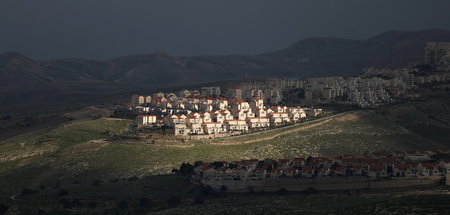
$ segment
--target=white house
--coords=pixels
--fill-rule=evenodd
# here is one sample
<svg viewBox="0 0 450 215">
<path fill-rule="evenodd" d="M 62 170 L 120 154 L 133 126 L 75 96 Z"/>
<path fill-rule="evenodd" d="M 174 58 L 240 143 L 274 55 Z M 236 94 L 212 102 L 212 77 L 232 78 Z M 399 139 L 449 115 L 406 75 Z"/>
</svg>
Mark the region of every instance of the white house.
<svg viewBox="0 0 450 215">
<path fill-rule="evenodd" d="M 199 109 L 202 111 L 204 111 L 209 112 L 213 110 L 213 106 L 210 104 L 206 103 L 202 103 L 199 105 Z"/>
<path fill-rule="evenodd" d="M 214 134 L 225 133 L 226 131 L 225 127 L 221 125 L 223 124 L 222 123 L 216 122 L 205 122 L 201 125 L 203 126 L 203 130 L 205 134 Z"/>
<path fill-rule="evenodd" d="M 439 164 L 439 166 L 443 171 L 445 174 L 449 174 L 450 172 L 450 161 L 441 161 Z"/>
<path fill-rule="evenodd" d="M 175 124 L 173 127 L 174 135 L 188 135 L 190 133 L 190 129 L 185 125 L 187 124 Z"/>
<path fill-rule="evenodd" d="M 386 177 L 388 176 L 387 171 L 387 170 L 386 166 L 378 165 L 372 165 L 368 166 L 368 171 L 367 176 L 373 178 L 379 178 Z"/>
<path fill-rule="evenodd" d="M 227 129 L 229 132 L 236 131 L 248 131 L 248 126 L 246 122 L 247 121 L 241 120 L 226 120 L 225 122 Z"/>
<path fill-rule="evenodd" d="M 143 126 L 152 124 L 156 123 L 156 116 L 152 115 L 140 115 L 136 116 L 136 121 L 138 125 L 139 126 Z"/>
<path fill-rule="evenodd" d="M 442 174 L 439 171 L 438 165 L 434 163 L 419 163 L 417 166 L 417 175 L 420 176 L 425 176 L 423 177 L 432 176 L 438 176 Z"/>
<path fill-rule="evenodd" d="M 394 164 L 393 167 L 393 176 L 398 178 L 399 177 L 408 177 L 408 178 L 416 176 L 415 175 L 412 166 L 409 164 Z"/>
<path fill-rule="evenodd" d="M 331 169 L 328 167 L 323 167 L 319 169 L 318 172 L 318 176 L 324 177 L 329 176 L 330 176 L 331 172 Z"/>
<path fill-rule="evenodd" d="M 255 115 L 251 110 L 251 109 L 244 111 L 246 118 L 251 117 L 255 117 Z"/>
<path fill-rule="evenodd" d="M 221 97 L 213 101 L 213 105 L 215 109 L 222 110 L 226 110 L 228 107 L 228 100 L 225 98 Z"/>
<path fill-rule="evenodd" d="M 179 91 L 179 97 L 184 97 L 185 98 L 191 95 L 190 91 L 186 89 Z"/>
<path fill-rule="evenodd" d="M 292 121 L 296 122 L 303 118 L 306 118 L 306 114 L 304 110 L 304 109 L 296 107 L 289 107 L 287 110 L 289 116 Z"/>
<path fill-rule="evenodd" d="M 149 104 L 150 102 L 151 104 L 152 97 L 150 96 L 145 96 L 145 103 Z"/>
<path fill-rule="evenodd" d="M 269 118 L 263 117 L 247 117 L 246 120 L 247 123 L 249 128 L 268 128 L 270 126 L 270 122 Z"/>
<path fill-rule="evenodd" d="M 188 117 L 187 119 L 186 117 L 186 124 L 187 126 L 190 130 L 190 134 L 204 134 L 204 133 L 202 125 L 202 120 L 199 118 L 192 117 Z"/>
<path fill-rule="evenodd" d="M 209 112 L 200 112 L 202 113 L 198 113 L 200 114 L 200 118 L 201 118 L 203 123 L 212 122 L 211 115 Z"/>
<path fill-rule="evenodd" d="M 268 114 L 268 115 L 270 119 L 271 124 L 275 125 L 276 126 L 286 122 L 288 122 L 290 121 L 288 113 L 284 112 L 272 112 Z"/>
<path fill-rule="evenodd" d="M 253 181 L 264 180 L 266 178 L 267 170 L 263 168 L 257 168 L 252 172 L 250 173 L 248 178 Z"/>
<path fill-rule="evenodd" d="M 254 109 L 264 108 L 264 103 L 262 98 L 251 98 L 250 101 L 250 105 L 251 109 L 256 110 Z"/>
<path fill-rule="evenodd" d="M 265 108 L 258 108 L 254 110 L 255 112 L 255 116 L 258 117 L 267 117 L 267 109 Z"/>
<path fill-rule="evenodd" d="M 131 102 L 133 106 L 140 105 L 144 104 L 145 102 L 145 98 L 144 96 L 134 95 L 132 96 L 132 100 Z"/>
<path fill-rule="evenodd" d="M 233 111 L 240 110 L 249 110 L 250 108 L 250 107 L 249 103 L 241 99 L 235 98 L 233 100 L 232 98 L 231 106 Z"/>
<path fill-rule="evenodd" d="M 164 120 L 165 125 L 170 126 L 168 127 L 173 127 L 177 124 L 181 124 L 186 125 L 186 118 L 188 118 L 184 115 L 169 115 L 165 117 Z"/>
<path fill-rule="evenodd" d="M 234 118 L 238 120 L 245 120 L 247 116 L 246 117 L 246 112 L 243 110 L 235 110 L 233 113 Z"/>
<path fill-rule="evenodd" d="M 299 172 L 298 169 L 292 168 L 288 169 L 283 173 L 287 176 L 285 177 L 292 178 L 299 176 Z"/>
<path fill-rule="evenodd" d="M 213 122 L 218 122 L 223 123 L 225 120 L 225 116 L 220 113 L 220 111 L 215 111 L 211 112 L 211 118 Z"/>
<path fill-rule="evenodd" d="M 287 112 L 287 107 L 285 106 L 272 106 L 271 109 L 275 112 Z"/>
<path fill-rule="evenodd" d="M 314 174 L 314 169 L 310 168 L 304 167 L 301 172 L 301 177 L 304 178 L 312 178 Z"/>
</svg>

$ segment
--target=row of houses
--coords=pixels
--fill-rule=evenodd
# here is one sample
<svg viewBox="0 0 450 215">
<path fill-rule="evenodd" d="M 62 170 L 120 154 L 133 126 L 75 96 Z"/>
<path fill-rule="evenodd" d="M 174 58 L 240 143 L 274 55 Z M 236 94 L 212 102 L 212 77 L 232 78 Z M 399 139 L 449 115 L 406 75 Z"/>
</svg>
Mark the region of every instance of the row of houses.
<svg viewBox="0 0 450 215">
<path fill-rule="evenodd" d="M 184 114 L 168 114 L 159 120 L 157 115 L 139 115 L 135 118 L 139 126 L 146 126 L 161 123 L 165 126 L 172 128 L 175 135 L 190 135 L 213 134 L 218 134 L 236 132 L 245 132 L 249 130 L 256 130 L 279 126 L 288 123 L 295 123 L 308 116 L 313 117 L 321 115 L 323 110 L 319 109 L 279 106 L 273 106 L 269 108 L 265 107 L 262 99 L 258 98 L 253 98 L 246 101 L 235 98 L 230 100 L 222 98 L 207 98 L 199 96 L 192 96 L 192 100 L 187 103 L 193 105 L 201 104 L 207 108 L 200 108 L 206 111 L 192 111 L 190 109 Z"/>
<path fill-rule="evenodd" d="M 388 156 L 379 156 L 375 155 L 360 157 L 343 156 L 332 158 L 318 157 L 287 159 L 244 160 L 232 162 L 223 162 L 203 163 L 195 166 L 193 178 L 199 181 L 260 181 L 269 178 L 306 178 L 329 177 L 365 177 L 375 179 L 395 178 L 399 179 L 422 178 L 432 178 L 441 177 L 450 174 L 450 161 L 433 159 L 431 155 L 438 153 L 445 153 L 449 154 L 450 150 L 441 150 L 428 153 L 428 160 L 424 161 L 411 161 L 408 156 L 400 157 L 394 157 L 394 152 Z M 418 150 L 416 154 L 421 154 Z M 409 154 L 405 151 L 404 154 Z"/>
</svg>

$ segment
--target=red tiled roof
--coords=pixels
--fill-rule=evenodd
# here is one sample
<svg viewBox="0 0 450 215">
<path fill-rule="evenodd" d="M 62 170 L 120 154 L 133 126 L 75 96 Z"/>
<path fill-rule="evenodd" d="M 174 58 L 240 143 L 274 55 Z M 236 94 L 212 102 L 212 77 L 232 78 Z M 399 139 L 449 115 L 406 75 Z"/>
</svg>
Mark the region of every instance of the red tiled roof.
<svg viewBox="0 0 450 215">
<path fill-rule="evenodd" d="M 437 167 L 437 164 L 433 163 L 421 163 L 421 166 L 424 167 L 432 168 L 433 167 Z"/>
<path fill-rule="evenodd" d="M 361 158 L 360 161 L 362 163 L 376 163 L 380 160 L 377 159 L 365 158 Z"/>
<path fill-rule="evenodd" d="M 291 165 L 294 167 L 301 167 L 302 166 L 302 162 L 296 161 L 298 162 L 295 162 Z"/>
<path fill-rule="evenodd" d="M 379 170 L 384 169 L 387 167 L 380 165 L 370 165 L 369 168 L 370 170 L 374 169 L 372 170 Z"/>
<path fill-rule="evenodd" d="M 245 101 L 241 99 L 235 98 L 231 100 L 234 102 L 239 103 L 245 103 Z"/>
<path fill-rule="evenodd" d="M 396 164 L 395 163 L 394 168 L 401 169 L 406 169 L 411 168 L 411 165 L 409 164 Z"/>
<path fill-rule="evenodd" d="M 384 162 L 395 162 L 398 160 L 394 157 L 389 157 L 387 158 L 382 158 L 381 160 Z"/>
<path fill-rule="evenodd" d="M 341 158 L 337 160 L 340 160 L 345 163 L 352 163 L 359 162 L 359 159 L 357 158 Z"/>
<path fill-rule="evenodd" d="M 298 172 L 298 170 L 294 168 L 291 168 L 287 170 L 288 173 L 292 173 L 293 174 L 297 172 Z"/>
<path fill-rule="evenodd" d="M 303 167 L 302 172 L 312 172 L 315 170 L 311 168 L 304 168 Z"/>
<path fill-rule="evenodd" d="M 275 173 L 280 173 L 283 171 L 280 169 L 272 169 L 272 171 L 270 172 Z"/>
<path fill-rule="evenodd" d="M 336 171 L 342 171 L 346 170 L 346 167 L 338 166 L 337 168 L 336 166 Z"/>
<path fill-rule="evenodd" d="M 279 159 L 278 161 L 281 163 L 288 163 L 289 161 L 289 159 Z"/>
</svg>

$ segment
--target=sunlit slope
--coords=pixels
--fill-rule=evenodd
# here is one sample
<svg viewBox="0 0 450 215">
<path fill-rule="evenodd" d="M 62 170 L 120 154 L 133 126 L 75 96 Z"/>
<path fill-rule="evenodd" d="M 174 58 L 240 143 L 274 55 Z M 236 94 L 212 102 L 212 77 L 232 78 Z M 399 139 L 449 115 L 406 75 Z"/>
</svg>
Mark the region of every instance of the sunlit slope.
<svg viewBox="0 0 450 215">
<path fill-rule="evenodd" d="M 37 186 L 43 183 L 68 180 L 89 180 L 119 178 L 167 173 L 184 162 L 225 160 L 229 161 L 254 158 L 287 158 L 312 156 L 334 156 L 340 154 L 360 154 L 383 150 L 402 150 L 450 148 L 450 112 L 448 103 L 434 101 L 425 103 L 406 104 L 389 107 L 374 111 L 370 110 L 349 112 L 338 116 L 294 126 L 253 134 L 219 140 L 185 142 L 170 140 L 152 143 L 149 139 L 139 141 L 132 139 L 109 141 L 104 139 L 114 135 L 127 135 L 130 121 L 104 119 L 76 121 L 45 131 L 38 131 L 3 141 L 0 147 L 1 159 L 0 170 L 0 183 L 7 181 L 14 187 L 23 188 L 24 184 Z"/>
</svg>

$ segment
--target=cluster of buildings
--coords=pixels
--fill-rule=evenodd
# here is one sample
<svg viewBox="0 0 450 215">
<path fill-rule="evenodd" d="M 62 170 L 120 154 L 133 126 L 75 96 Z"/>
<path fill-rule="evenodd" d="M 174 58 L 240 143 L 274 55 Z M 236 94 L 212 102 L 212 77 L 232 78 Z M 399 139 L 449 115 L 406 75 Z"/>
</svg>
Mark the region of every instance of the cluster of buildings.
<svg viewBox="0 0 450 215">
<path fill-rule="evenodd" d="M 406 99 L 412 99 L 419 98 L 418 88 L 423 85 L 428 84 L 433 84 L 446 83 L 450 81 L 450 72 L 441 71 L 429 72 L 421 72 L 417 65 L 409 65 L 411 66 L 399 68 L 378 68 L 372 67 L 364 69 L 360 76 L 350 77 L 332 77 L 310 78 L 294 81 L 290 79 L 290 83 L 299 83 L 296 87 L 304 91 L 304 97 L 298 102 L 303 105 L 332 104 L 343 104 L 356 105 L 363 108 L 371 108 L 376 107 Z"/>
<path fill-rule="evenodd" d="M 434 159 L 432 155 L 439 154 L 450 154 L 450 150 L 439 150 L 435 151 L 412 151 L 380 152 L 374 153 L 369 156 L 359 157 L 355 157 L 347 155 L 332 158 L 320 157 L 296 158 L 291 160 L 285 159 L 244 160 L 232 162 L 222 162 L 202 163 L 197 165 L 194 169 L 193 180 L 206 184 L 213 182 L 217 184 L 228 181 L 238 182 L 261 181 L 273 179 L 301 179 L 347 177 L 351 176 L 372 179 L 387 179 L 391 178 L 400 179 L 427 178 L 441 178 L 450 173 L 450 160 L 444 160 Z"/>
<path fill-rule="evenodd" d="M 139 126 L 162 127 L 166 127 L 175 135 L 192 135 L 233 134 L 246 132 L 250 130 L 259 130 L 298 122 L 302 119 L 308 117 L 315 117 L 322 113 L 321 109 L 293 107 L 289 107 L 278 105 L 267 107 L 264 104 L 264 99 L 259 97 L 245 97 L 245 100 L 237 94 L 236 87 L 232 87 L 226 91 L 227 98 L 222 96 L 220 87 L 205 87 L 198 91 L 181 90 L 177 95 L 173 93 L 157 93 L 152 96 L 142 96 L 136 95 L 132 96 L 132 105 L 130 108 L 140 113 L 136 118 L 136 121 Z"/>
<path fill-rule="evenodd" d="M 240 83 L 240 85 L 232 95 L 238 95 L 244 97 L 252 96 L 256 94 L 267 100 L 267 102 L 279 102 L 283 100 L 283 92 L 288 92 L 297 89 L 303 91 L 303 98 L 293 102 L 303 105 L 332 104 L 334 103 L 356 105 L 363 108 L 371 108 L 405 99 L 413 99 L 421 97 L 417 90 L 421 85 L 431 84 L 448 83 L 450 80 L 450 43 L 442 42 L 429 42 L 425 50 L 425 64 L 412 64 L 408 66 L 399 68 L 378 68 L 372 67 L 364 69 L 361 75 L 353 77 L 328 77 L 297 79 L 271 79 L 263 81 L 246 82 Z M 433 68 L 431 70 L 423 65 L 427 65 Z M 296 96 L 287 94 L 291 99 Z"/>
</svg>

